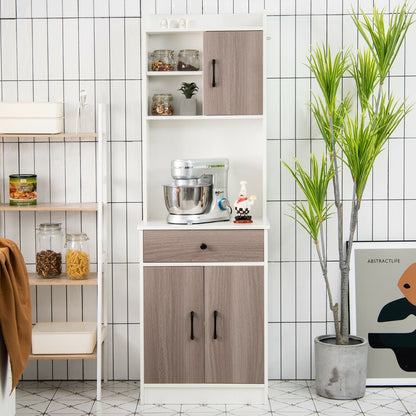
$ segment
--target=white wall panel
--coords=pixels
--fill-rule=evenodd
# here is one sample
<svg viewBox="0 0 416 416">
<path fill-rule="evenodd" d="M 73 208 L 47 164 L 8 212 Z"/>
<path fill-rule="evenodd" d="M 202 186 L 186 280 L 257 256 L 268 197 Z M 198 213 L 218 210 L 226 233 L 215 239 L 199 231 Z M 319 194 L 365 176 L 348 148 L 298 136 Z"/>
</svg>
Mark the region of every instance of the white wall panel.
<svg viewBox="0 0 416 416">
<path fill-rule="evenodd" d="M 79 38 L 83 41 L 80 41 L 79 47 L 80 63 L 79 61 L 80 69 L 80 79 L 94 79 L 94 23 L 92 18 L 79 19 Z"/>
<path fill-rule="evenodd" d="M 31 20 L 19 19 L 17 22 L 17 45 L 16 43 L 18 58 L 18 80 L 32 80 L 32 24 Z M 45 59 L 43 64 L 47 64 L 47 59 Z"/>
<path fill-rule="evenodd" d="M 125 48 L 124 23 L 124 19 L 120 18 L 114 18 L 110 20 L 110 75 L 112 79 L 125 79 Z"/>
<path fill-rule="evenodd" d="M 282 379 L 296 379 L 296 323 L 284 323 L 284 321 L 281 325 L 281 340 L 282 358 L 281 362 L 282 372 Z"/>
<path fill-rule="evenodd" d="M 109 15 L 109 1 L 107 0 L 94 0 L 94 11 L 95 17 L 108 17 Z"/>
<path fill-rule="evenodd" d="M 97 79 L 108 79 L 109 77 L 110 56 L 109 43 L 109 21 L 106 19 L 95 19 L 95 75 Z M 97 8 L 96 10 L 96 16 L 97 14 Z"/>
<path fill-rule="evenodd" d="M 229 13 L 233 13 L 234 1 L 232 0 L 219 0 L 219 12 L 220 14 Z"/>
<path fill-rule="evenodd" d="M 203 14 L 217 14 L 218 12 L 218 4 L 217 0 L 202 0 Z M 244 7 L 244 5 L 247 5 L 247 0 L 242 0 L 243 5 L 242 3 L 241 7 Z M 234 12 L 236 12 L 235 9 L 234 7 Z M 235 7 L 235 2 L 234 5 Z M 247 8 L 246 11 L 247 13 Z"/>
<path fill-rule="evenodd" d="M 16 38 L 16 20 L 3 20 L 0 28 L 1 40 L 1 58 L 2 70 L 1 72 L 3 80 L 11 80 L 16 79 L 17 75 L 17 61 Z"/>
<path fill-rule="evenodd" d="M 78 21 L 74 19 L 63 19 L 63 36 L 64 68 L 64 79 L 77 79 L 79 74 L 79 64 L 78 25 Z"/>
<path fill-rule="evenodd" d="M 132 18 L 130 19 L 125 19 L 125 59 L 126 65 L 125 74 L 127 79 L 137 79 L 141 77 L 140 58 L 140 19 L 136 18 Z M 137 96 L 140 97 L 140 94 Z"/>
<path fill-rule="evenodd" d="M 31 17 L 32 9 L 31 4 L 31 0 L 18 0 L 17 3 L 17 16 L 18 18 Z"/>
</svg>

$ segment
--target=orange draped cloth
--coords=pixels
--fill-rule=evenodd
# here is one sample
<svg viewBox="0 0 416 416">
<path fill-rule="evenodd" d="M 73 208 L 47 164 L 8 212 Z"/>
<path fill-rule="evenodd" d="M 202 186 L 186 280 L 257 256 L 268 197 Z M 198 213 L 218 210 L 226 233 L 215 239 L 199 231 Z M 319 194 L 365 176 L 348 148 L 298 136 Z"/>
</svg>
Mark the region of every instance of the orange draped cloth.
<svg viewBox="0 0 416 416">
<path fill-rule="evenodd" d="M 8 239 L 0 238 L 0 326 L 3 334 L 3 338 L 10 358 L 12 377 L 12 391 L 16 386 L 26 366 L 31 349 L 32 322 L 30 289 L 26 266 L 22 255 L 17 244 Z"/>
</svg>

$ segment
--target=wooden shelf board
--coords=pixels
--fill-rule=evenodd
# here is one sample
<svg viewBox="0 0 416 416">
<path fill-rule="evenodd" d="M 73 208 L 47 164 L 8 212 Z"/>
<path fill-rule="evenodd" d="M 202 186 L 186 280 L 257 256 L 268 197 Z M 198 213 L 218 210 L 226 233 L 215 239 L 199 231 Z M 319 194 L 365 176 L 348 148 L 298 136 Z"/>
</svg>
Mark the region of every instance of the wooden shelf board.
<svg viewBox="0 0 416 416">
<path fill-rule="evenodd" d="M 203 71 L 148 71 L 146 76 L 188 76 L 201 76 L 203 73 Z"/>
<path fill-rule="evenodd" d="M 0 204 L 0 211 L 98 211 L 98 203 L 94 202 L 89 202 L 87 203 L 38 203 L 37 205 L 17 206 L 13 206 L 6 203 Z"/>
<path fill-rule="evenodd" d="M 97 351 L 96 346 L 91 354 L 30 354 L 29 356 L 29 360 L 52 360 L 50 359 L 58 360 L 67 359 L 65 360 L 86 359 L 96 359 L 97 357 Z"/>
<path fill-rule="evenodd" d="M 195 116 L 147 116 L 146 119 L 150 121 L 160 121 L 164 122 L 168 121 L 189 120 L 239 120 L 237 119 L 244 120 L 259 120 L 263 119 L 264 115 L 240 115 L 220 116 L 212 115 L 214 116 L 197 115 Z"/>
<path fill-rule="evenodd" d="M 98 133 L 68 133 L 46 134 L 37 134 L 35 133 L 27 134 L 5 133 L 0 133 L 0 137 L 38 137 L 65 138 L 94 138 L 98 137 Z"/>
<path fill-rule="evenodd" d="M 28 273 L 29 279 L 29 286 L 71 286 L 75 285 L 80 286 L 78 285 L 89 286 L 96 286 L 98 283 L 97 273 L 95 272 L 89 274 L 87 279 L 79 280 L 74 279 L 70 279 L 66 274 L 60 277 L 54 278 L 44 278 L 40 277 L 35 273 Z"/>
</svg>

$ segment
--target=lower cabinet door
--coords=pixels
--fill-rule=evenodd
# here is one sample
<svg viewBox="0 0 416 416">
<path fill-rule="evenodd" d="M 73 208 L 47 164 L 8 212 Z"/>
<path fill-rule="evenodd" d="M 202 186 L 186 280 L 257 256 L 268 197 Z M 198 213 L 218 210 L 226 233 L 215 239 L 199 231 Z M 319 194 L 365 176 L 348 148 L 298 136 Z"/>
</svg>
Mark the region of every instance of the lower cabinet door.
<svg viewBox="0 0 416 416">
<path fill-rule="evenodd" d="M 263 267 L 255 266 L 214 266 L 204 268 L 205 277 L 205 383 L 227 383 L 260 384 L 264 383 L 264 284 Z"/>
<path fill-rule="evenodd" d="M 155 267 L 144 267 L 144 377 L 145 383 L 204 383 L 204 337 L 203 324 L 204 320 L 203 279 L 203 267 L 167 267 L 157 266 Z"/>
</svg>

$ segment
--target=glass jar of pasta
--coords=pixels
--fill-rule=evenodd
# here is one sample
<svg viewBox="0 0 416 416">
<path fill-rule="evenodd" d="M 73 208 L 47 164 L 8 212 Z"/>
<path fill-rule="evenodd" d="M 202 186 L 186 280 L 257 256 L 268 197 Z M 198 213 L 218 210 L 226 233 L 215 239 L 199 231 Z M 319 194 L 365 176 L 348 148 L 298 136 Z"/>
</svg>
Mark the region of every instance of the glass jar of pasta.
<svg viewBox="0 0 416 416">
<path fill-rule="evenodd" d="M 88 243 L 89 237 L 84 233 L 77 234 L 67 234 L 66 239 L 66 270 L 67 274 L 70 279 L 86 279 L 89 273 L 89 256 Z"/>
<path fill-rule="evenodd" d="M 36 229 L 36 273 L 43 278 L 51 278 L 58 277 L 62 271 L 62 258 L 64 243 L 64 236 L 61 223 L 42 223 Z"/>
</svg>

